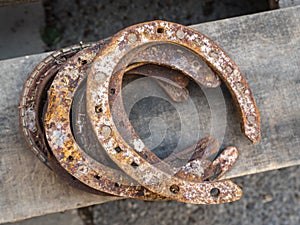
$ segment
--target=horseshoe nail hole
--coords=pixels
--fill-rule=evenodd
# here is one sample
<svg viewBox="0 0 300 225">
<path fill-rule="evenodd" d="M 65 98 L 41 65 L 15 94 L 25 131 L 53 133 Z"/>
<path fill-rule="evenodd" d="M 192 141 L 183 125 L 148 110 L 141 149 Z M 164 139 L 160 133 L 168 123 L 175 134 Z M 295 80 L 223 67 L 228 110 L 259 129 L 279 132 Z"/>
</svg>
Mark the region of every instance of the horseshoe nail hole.
<svg viewBox="0 0 300 225">
<path fill-rule="evenodd" d="M 131 164 L 131 165 L 133 168 L 137 168 L 139 165 L 135 162 L 133 161 Z"/>
<path fill-rule="evenodd" d="M 229 66 L 227 66 L 226 69 L 227 72 L 231 74 L 233 71 L 233 69 Z"/>
<path fill-rule="evenodd" d="M 210 56 L 216 60 L 217 58 L 218 60 L 218 53 L 214 51 L 211 51 L 210 54 Z"/>
<path fill-rule="evenodd" d="M 111 94 L 114 95 L 116 90 L 113 88 L 111 88 L 110 91 Z"/>
<path fill-rule="evenodd" d="M 255 116 L 251 115 L 247 116 L 247 118 L 248 122 L 252 124 L 256 122 L 256 120 Z"/>
<path fill-rule="evenodd" d="M 202 40 L 200 38 L 196 38 L 194 41 L 195 45 L 199 47 L 203 44 Z"/>
<path fill-rule="evenodd" d="M 237 82 L 236 86 L 237 86 L 238 91 L 242 92 L 244 88 L 244 86 L 241 82 Z"/>
<path fill-rule="evenodd" d="M 97 105 L 96 107 L 95 105 L 95 112 L 98 113 L 102 113 L 103 111 L 101 107 L 102 106 Z"/>
<path fill-rule="evenodd" d="M 122 150 L 119 146 L 114 148 L 117 153 L 120 153 Z"/>
<path fill-rule="evenodd" d="M 82 65 L 83 65 L 87 64 L 87 60 L 82 60 L 79 56 L 78 61 L 82 63 Z"/>
<path fill-rule="evenodd" d="M 210 195 L 213 197 L 218 197 L 220 194 L 220 190 L 217 188 L 212 188 L 210 192 Z"/>
<path fill-rule="evenodd" d="M 98 180 L 100 179 L 100 176 L 98 175 L 94 175 L 94 178 Z"/>
<path fill-rule="evenodd" d="M 73 159 L 73 156 L 69 155 L 71 156 L 68 156 L 68 161 L 73 161 L 74 157 Z"/>
<path fill-rule="evenodd" d="M 104 125 L 102 128 L 102 134 L 105 139 L 109 137 L 111 135 L 112 131 L 110 127 L 111 126 Z"/>
<path fill-rule="evenodd" d="M 200 66 L 199 62 L 195 61 L 192 63 L 193 67 L 198 68 Z"/>
<path fill-rule="evenodd" d="M 174 184 L 170 186 L 170 191 L 174 194 L 178 194 L 180 189 L 178 185 Z"/>
<path fill-rule="evenodd" d="M 164 28 L 160 27 L 158 28 L 157 29 L 157 33 L 160 34 L 164 33 Z"/>
<path fill-rule="evenodd" d="M 128 41 L 133 44 L 137 41 L 137 35 L 134 33 L 132 33 L 128 35 Z"/>
<path fill-rule="evenodd" d="M 116 187 L 120 187 L 120 184 L 119 183 L 115 183 L 114 186 Z"/>
</svg>

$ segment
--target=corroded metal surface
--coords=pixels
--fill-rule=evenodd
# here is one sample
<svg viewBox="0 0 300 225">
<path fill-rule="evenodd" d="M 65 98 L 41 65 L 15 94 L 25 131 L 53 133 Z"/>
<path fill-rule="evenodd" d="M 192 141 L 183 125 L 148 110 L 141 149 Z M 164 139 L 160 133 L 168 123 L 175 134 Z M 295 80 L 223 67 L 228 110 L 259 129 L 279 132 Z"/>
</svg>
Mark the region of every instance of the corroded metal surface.
<svg viewBox="0 0 300 225">
<path fill-rule="evenodd" d="M 66 65 L 64 65 L 54 79 L 49 90 L 49 102 L 45 120 L 46 137 L 53 152 L 59 162 L 68 172 L 81 181 L 89 186 L 104 192 L 120 196 L 138 198 L 146 200 L 150 200 L 163 199 L 163 197 L 149 191 L 142 186 L 138 185 L 127 176 L 119 171 L 106 166 L 94 160 L 81 149 L 76 142 L 73 136 L 71 129 L 70 113 L 74 94 L 77 88 L 85 77 L 90 64 L 98 51 L 100 47 L 94 47 L 83 50 L 70 59 Z M 109 129 L 105 132 L 109 135 L 110 131 Z"/>
<path fill-rule="evenodd" d="M 72 134 L 71 128 L 70 113 L 74 94 L 78 87 L 85 78 L 90 64 L 101 46 L 97 44 L 95 47 L 84 49 L 68 60 L 62 67 L 52 82 L 49 92 L 49 101 L 45 121 L 45 128 L 47 140 L 49 145 L 61 166 L 77 179 L 89 186 L 95 189 L 108 193 L 116 195 L 136 198 L 140 198 L 146 200 L 159 200 L 164 198 L 150 192 L 143 187 L 137 184 L 125 174 L 118 170 L 113 169 L 94 160 L 80 148 Z M 110 133 L 109 129 L 105 132 Z M 139 74 L 139 69 L 136 73 Z"/>
<path fill-rule="evenodd" d="M 242 195 L 241 189 L 229 180 L 221 180 L 223 175 L 231 168 L 238 158 L 238 150 L 233 146 L 227 147 L 216 157 L 219 147 L 218 141 L 212 137 L 205 137 L 192 146 L 162 160 L 145 145 L 134 129 L 124 109 L 121 91 L 124 74 L 152 77 L 174 102 L 184 102 L 190 97 L 187 88 L 190 79 L 207 88 L 216 88 L 223 81 L 231 93 L 240 112 L 242 131 L 253 142 L 258 142 L 260 138 L 260 117 L 253 97 L 244 77 L 237 66 L 222 49 L 209 39 L 200 33 L 182 25 L 161 21 L 153 21 L 128 27 L 111 38 L 102 41 L 85 45 L 81 44 L 60 50 L 52 54 L 41 62 L 31 74 L 24 87 L 20 103 L 20 122 L 25 138 L 33 152 L 49 167 L 64 177 L 72 185 L 97 194 L 109 194 L 146 200 L 173 200 L 197 204 L 216 204 L 238 200 Z M 184 166 L 175 166 L 168 163 L 175 158 L 187 156 L 191 156 Z M 88 144 L 90 140 L 97 143 L 92 151 L 98 152 L 99 157 L 90 156 Z M 74 128 L 80 126 L 79 132 Z"/>
<path fill-rule="evenodd" d="M 140 63 L 137 64 L 134 64 L 128 67 L 127 75 L 143 75 L 149 77 L 154 77 L 157 82 L 164 90 L 174 102 L 182 102 L 188 99 L 189 93 L 186 87 L 189 82 L 188 76 L 184 76 L 182 72 L 163 66 Z M 207 83 L 204 85 L 207 86 Z"/>
<path fill-rule="evenodd" d="M 61 66 L 61 65 L 65 63 L 68 57 L 72 56 L 82 49 L 84 48 L 80 45 L 76 45 L 69 48 L 62 49 L 51 54 L 41 62 L 37 65 L 33 72 L 29 76 L 29 77 L 24 85 L 20 101 L 20 122 L 23 133 L 26 141 L 35 155 L 48 165 L 50 164 L 47 159 L 49 151 L 47 150 L 43 134 L 43 130 L 40 117 L 43 106 L 39 106 L 45 101 L 45 96 L 42 96 L 42 93 L 46 87 L 48 82 L 52 79 Z"/>
<path fill-rule="evenodd" d="M 43 122 L 43 110 L 47 101 L 47 97 L 45 92 L 49 87 L 51 81 L 56 74 L 60 67 L 66 63 L 67 59 L 71 57 L 81 50 L 95 45 L 95 43 L 87 43 L 71 46 L 54 52 L 47 57 L 35 67 L 34 71 L 30 74 L 24 86 L 19 104 L 20 124 L 26 142 L 32 152 L 44 163 L 51 169 L 62 177 L 66 183 L 77 188 L 96 194 L 107 195 L 107 193 L 100 192 L 90 188 L 75 178 L 61 167 L 61 166 L 53 155 L 51 149 L 48 148 L 48 144 L 45 138 Z"/>
<path fill-rule="evenodd" d="M 35 70 L 30 74 L 24 86 L 20 102 L 20 124 L 26 141 L 32 152 L 51 169 L 58 174 L 69 184 L 77 188 L 96 194 L 100 194 L 107 195 L 107 192 L 100 192 L 85 185 L 64 169 L 53 155 L 51 149 L 49 149 L 47 140 L 45 138 L 43 122 L 45 108 L 48 101 L 46 93 L 52 81 L 60 69 L 65 66 L 70 58 L 80 51 L 88 51 L 83 49 L 95 46 L 94 51 L 98 51 L 105 42 L 100 42 L 98 43 L 92 43 L 80 44 L 65 48 L 62 49 L 51 54 L 36 66 Z"/>
<path fill-rule="evenodd" d="M 243 128 L 246 136 L 254 142 L 258 141 L 260 137 L 259 120 L 259 115 L 253 98 L 245 80 L 236 64 L 214 43 L 200 33 L 196 32 L 189 28 L 177 24 L 160 21 L 154 21 L 129 27 L 115 35 L 95 59 L 88 77 L 87 94 L 88 111 L 94 129 L 99 141 L 105 150 L 118 165 L 140 183 L 151 190 L 164 196 L 185 202 L 196 203 L 219 203 L 237 200 L 241 197 L 241 190 L 229 180 L 212 182 L 190 182 L 176 177 L 157 168 L 149 162 L 149 152 L 146 147 L 140 139 L 136 137 L 133 141 L 134 148 L 128 145 L 120 135 L 116 126 L 112 118 L 110 100 L 111 96 L 120 95 L 121 83 L 115 81 L 120 79 L 124 73 L 126 67 L 137 54 L 138 48 L 143 49 L 165 42 L 175 44 L 192 50 L 207 62 L 220 76 L 232 93 L 237 102 L 242 115 Z M 103 109 L 101 114 L 95 112 L 95 106 L 99 106 Z M 211 190 L 218 190 L 218 197 L 211 195 Z M 199 79 L 196 74 L 190 76 L 195 80 Z M 166 60 L 170 61 L 170 55 L 165 54 Z M 129 53 L 128 61 L 123 58 Z M 147 152 L 146 157 L 142 152 Z M 152 59 L 156 58 L 154 53 Z M 110 132 L 107 135 L 108 128 Z M 251 120 L 247 119 L 251 116 Z M 122 59 L 121 63 L 118 62 Z"/>
</svg>

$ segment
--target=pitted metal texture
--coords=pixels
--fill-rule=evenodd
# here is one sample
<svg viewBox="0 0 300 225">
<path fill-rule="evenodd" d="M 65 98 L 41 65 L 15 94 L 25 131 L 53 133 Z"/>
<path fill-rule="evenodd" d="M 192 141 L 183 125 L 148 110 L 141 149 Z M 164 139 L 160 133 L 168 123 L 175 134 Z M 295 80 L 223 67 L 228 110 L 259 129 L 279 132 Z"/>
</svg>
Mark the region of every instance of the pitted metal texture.
<svg viewBox="0 0 300 225">
<path fill-rule="evenodd" d="M 238 149 L 233 146 L 227 146 L 215 157 L 219 149 L 218 140 L 210 136 L 201 137 L 197 143 L 164 160 L 158 157 L 142 140 L 126 114 L 122 97 L 122 87 L 124 76 L 133 75 L 149 77 L 161 87 L 173 102 L 180 104 L 189 98 L 188 84 L 191 80 L 207 88 L 217 88 L 223 82 L 231 93 L 239 112 L 242 131 L 249 140 L 255 143 L 260 140 L 260 116 L 253 96 L 244 76 L 234 61 L 214 42 L 199 32 L 181 25 L 164 21 L 151 21 L 126 28 L 110 38 L 99 42 L 77 45 L 54 52 L 40 63 L 30 75 L 24 86 L 20 102 L 20 123 L 25 139 L 33 153 L 55 172 L 60 174 L 71 185 L 99 195 L 113 195 L 152 201 L 171 200 L 196 204 L 216 204 L 235 201 L 242 197 L 242 190 L 230 180 L 222 180 L 222 176 L 232 167 L 238 158 Z M 168 162 L 180 155 L 190 155 L 184 166 L 177 167 Z"/>
</svg>

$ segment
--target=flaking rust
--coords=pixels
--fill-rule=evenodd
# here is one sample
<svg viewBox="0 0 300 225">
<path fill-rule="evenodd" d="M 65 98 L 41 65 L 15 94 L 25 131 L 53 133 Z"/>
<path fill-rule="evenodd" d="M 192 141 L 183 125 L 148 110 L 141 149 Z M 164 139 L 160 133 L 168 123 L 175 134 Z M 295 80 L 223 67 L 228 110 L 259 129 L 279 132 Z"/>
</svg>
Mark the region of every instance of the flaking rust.
<svg viewBox="0 0 300 225">
<path fill-rule="evenodd" d="M 68 61 L 60 70 L 54 79 L 49 90 L 49 101 L 45 121 L 46 136 L 53 153 L 62 166 L 67 171 L 73 176 L 85 184 L 95 189 L 111 194 L 134 198 L 139 198 L 145 200 L 160 200 L 165 198 L 148 191 L 142 186 L 138 185 L 134 185 L 134 181 L 118 171 L 97 162 L 87 155 L 78 145 L 75 140 L 71 131 L 70 111 L 74 94 L 77 88 L 85 78 L 85 76 L 90 64 L 101 46 L 97 45 L 93 47 L 83 50 L 68 60 Z M 102 129 L 103 139 L 111 135 L 111 129 L 104 125 Z M 136 74 L 150 76 L 149 74 L 143 74 L 138 69 Z M 102 110 L 96 106 L 95 111 L 99 114 Z M 181 75 L 179 73 L 179 79 L 182 80 Z M 173 85 L 178 85 L 176 80 Z M 165 80 L 163 82 L 171 82 Z"/>
<path fill-rule="evenodd" d="M 62 178 L 68 184 L 76 188 L 99 195 L 108 195 L 105 193 L 92 189 L 73 177 L 73 176 L 63 169 L 52 153 L 51 149 L 49 149 L 45 137 L 43 123 L 42 121 L 44 106 L 47 100 L 47 96 L 45 92 L 49 86 L 49 84 L 60 68 L 67 60 L 81 50 L 96 45 L 95 43 L 86 43 L 72 46 L 56 51 L 51 54 L 36 66 L 24 85 L 19 105 L 19 110 L 20 126 L 26 142 L 32 152 L 45 164 Z"/>
<path fill-rule="evenodd" d="M 147 64 L 143 63 L 137 63 L 129 66 L 128 71 L 125 75 L 141 75 L 155 78 L 155 80 L 162 88 L 174 102 L 182 102 L 188 99 L 189 93 L 186 87 L 188 85 L 189 81 L 188 77 L 183 74 L 179 71 L 163 66 Z"/>
<path fill-rule="evenodd" d="M 88 112 L 95 132 L 98 136 L 99 141 L 110 156 L 124 171 L 150 190 L 161 195 L 180 201 L 199 204 L 209 204 L 226 202 L 236 200 L 240 198 L 242 193 L 239 187 L 228 180 L 222 181 L 215 181 L 193 182 L 178 178 L 157 168 L 149 162 L 149 157 L 143 158 L 143 152 L 145 147 L 140 139 L 136 138 L 133 142 L 140 143 L 138 148 L 133 149 L 123 140 L 111 118 L 110 96 L 116 95 L 120 93 L 120 84 L 115 82 L 116 86 L 111 87 L 109 82 L 114 82 L 114 73 L 122 77 L 122 72 L 131 61 L 123 63 L 123 67 L 116 70 L 119 61 L 130 51 L 142 47 L 143 49 L 156 43 L 166 42 L 191 49 L 208 63 L 218 74 L 230 90 L 237 101 L 242 116 L 243 127 L 245 131 L 245 135 L 254 142 L 258 141 L 260 137 L 259 121 L 259 117 L 255 102 L 251 94 L 244 91 L 242 96 L 237 90 L 238 83 L 242 83 L 243 89 L 250 91 L 245 80 L 236 64 L 227 56 L 225 52 L 214 43 L 202 34 L 191 29 L 177 24 L 161 21 L 156 21 L 147 23 L 136 25 L 123 30 L 113 37 L 112 39 L 97 56 L 88 77 L 87 90 L 88 102 Z M 250 113 L 255 115 L 250 125 L 252 129 L 248 129 L 250 121 L 245 121 L 244 116 Z M 104 137 L 103 127 L 109 127 L 111 131 L 110 135 Z M 103 113 L 97 114 L 94 109 L 99 104 L 103 109 Z M 198 76 L 190 76 L 196 81 Z M 214 195 L 217 189 L 218 196 Z M 233 150 L 227 150 L 230 152 L 236 152 Z M 223 155 L 219 161 L 222 162 Z"/>
<path fill-rule="evenodd" d="M 146 200 L 176 200 L 182 202 L 198 204 L 216 204 L 238 200 L 242 195 L 241 189 L 230 180 L 222 180 L 223 175 L 231 168 L 238 158 L 238 149 L 233 146 L 228 146 L 216 157 L 219 147 L 218 141 L 211 137 L 205 137 L 196 144 L 162 161 L 144 144 L 130 122 L 124 110 L 121 94 L 123 75 L 128 74 L 151 77 L 161 86 L 174 102 L 184 102 L 189 96 L 187 88 L 190 78 L 208 88 L 218 87 L 222 80 L 231 93 L 240 113 L 242 132 L 253 142 L 258 142 L 261 136 L 260 127 L 260 118 L 256 104 L 246 80 L 238 67 L 221 48 L 203 34 L 192 29 L 178 24 L 162 21 L 153 21 L 132 26 L 121 31 L 111 38 L 93 43 L 76 45 L 55 52 L 38 64 L 25 84 L 20 102 L 20 124 L 26 140 L 32 151 L 50 168 L 64 177 L 71 185 L 100 195 L 107 194 Z M 110 167 L 88 155 L 77 143 L 72 132 L 71 113 L 74 96 L 78 88 L 86 80 L 87 117 L 99 143 L 99 151 L 105 152 L 116 163 L 120 170 Z M 191 159 L 183 166 L 174 169 L 168 162 L 174 158 L 192 154 Z M 123 124 L 119 128 L 116 124 Z"/>
<path fill-rule="evenodd" d="M 68 173 L 59 163 L 53 155 L 52 150 L 48 148 L 48 143 L 45 137 L 43 123 L 44 113 L 48 101 L 46 93 L 52 81 L 60 69 L 65 66 L 70 58 L 80 51 L 88 51 L 83 49 L 95 46 L 93 51 L 97 51 L 106 41 L 101 42 L 76 45 L 62 49 L 51 54 L 36 66 L 34 70 L 30 75 L 26 83 L 25 83 L 20 102 L 20 123 L 26 142 L 34 154 L 51 169 L 62 177 L 68 184 L 80 189 L 96 194 L 105 195 L 108 193 L 98 191 L 87 184 L 86 185 L 78 179 L 73 176 L 72 172 Z M 172 85 L 179 86 L 186 86 L 189 80 L 182 74 L 177 74 L 176 78 L 169 89 L 165 89 L 170 95 L 174 93 L 168 91 L 172 89 Z M 144 74 L 142 70 L 136 69 L 134 74 L 138 75 L 151 76 L 149 73 Z M 162 80 L 165 85 L 171 80 L 163 80 L 166 79 L 158 74 L 155 79 Z M 143 188 L 139 186 L 136 187 L 136 192 L 140 196 L 142 195 Z M 78 57 L 79 64 L 84 65 L 87 61 Z M 175 71 L 170 72 L 169 76 L 175 75 Z M 100 175 L 95 175 L 95 179 L 99 179 Z M 117 181 L 113 185 L 119 186 Z M 151 200 L 158 198 L 154 196 Z M 150 197 L 145 198 L 150 201 Z M 72 156 L 67 159 L 70 161 Z M 130 194 L 125 196 L 130 197 Z M 72 75 L 74 73 L 70 71 Z M 144 199 L 143 197 L 138 197 Z"/>
<path fill-rule="evenodd" d="M 44 163 L 51 169 L 58 174 L 71 186 L 99 195 L 107 195 L 107 193 L 98 191 L 90 187 L 92 185 L 86 185 L 82 182 L 74 177 L 72 173 L 68 173 L 59 163 L 53 155 L 52 150 L 48 148 L 48 143 L 45 139 L 43 121 L 45 108 L 48 101 L 46 92 L 57 73 L 68 61 L 72 57 L 77 53 L 89 47 L 98 46 L 96 49 L 100 47 L 105 43 L 101 41 L 97 43 L 92 43 L 80 44 L 68 47 L 52 53 L 36 66 L 33 72 L 30 74 L 28 79 L 24 86 L 21 97 L 19 106 L 20 124 L 26 141 L 31 151 Z M 140 192 L 139 195 L 141 195 L 142 188 L 138 186 L 136 189 Z M 83 58 L 80 63 L 85 62 Z M 185 77 L 182 74 L 181 77 Z M 154 200 L 155 198 L 150 199 Z M 98 178 L 97 174 L 96 178 Z"/>
<path fill-rule="evenodd" d="M 97 190 L 111 194 L 126 197 L 143 199 L 144 200 L 161 200 L 165 198 L 149 191 L 140 185 L 136 185 L 126 174 L 123 174 L 118 170 L 113 169 L 95 161 L 89 156 L 79 147 L 74 138 L 71 129 L 70 112 L 72 104 L 72 99 L 77 88 L 84 79 L 90 64 L 98 51 L 100 47 L 96 47 L 85 49 L 78 53 L 73 57 L 69 59 L 67 63 L 63 66 L 54 79 L 49 90 L 49 102 L 45 119 L 45 129 L 48 142 L 55 156 L 62 166 L 65 169 L 73 176 L 87 185 Z M 112 131 L 107 127 L 103 127 L 104 137 L 109 136 Z"/>
</svg>

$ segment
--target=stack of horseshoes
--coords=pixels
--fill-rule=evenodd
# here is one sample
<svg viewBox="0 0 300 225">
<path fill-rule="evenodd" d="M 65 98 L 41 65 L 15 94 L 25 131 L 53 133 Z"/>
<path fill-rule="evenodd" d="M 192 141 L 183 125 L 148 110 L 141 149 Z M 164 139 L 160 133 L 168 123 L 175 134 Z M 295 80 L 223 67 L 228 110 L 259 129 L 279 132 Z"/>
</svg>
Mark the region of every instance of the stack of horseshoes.
<svg viewBox="0 0 300 225">
<path fill-rule="evenodd" d="M 174 101 L 183 101 L 187 96 L 186 86 L 191 79 L 209 88 L 214 88 L 224 82 L 236 103 L 240 116 L 242 131 L 249 140 L 255 143 L 260 140 L 260 116 L 249 86 L 239 68 L 228 55 L 209 38 L 191 28 L 165 21 L 151 21 L 126 28 L 108 39 L 92 43 L 75 45 L 54 52 L 38 64 L 25 83 L 20 102 L 20 122 L 26 141 L 33 153 L 51 169 L 62 176 L 70 185 L 100 195 L 112 195 L 151 201 L 170 200 L 196 204 L 216 204 L 235 201 L 242 197 L 242 189 L 229 180 L 220 180 L 221 176 L 228 171 L 238 158 L 238 149 L 233 146 L 228 146 L 212 161 L 207 159 L 212 151 L 218 151 L 216 141 L 210 137 L 205 137 L 194 146 L 194 153 L 186 165 L 180 168 L 174 168 L 154 154 L 142 141 L 127 117 L 120 97 L 121 93 L 123 76 L 127 73 L 151 77 L 157 82 Z M 79 140 L 92 138 L 96 140 L 96 150 L 105 156 L 97 160 L 87 153 L 88 141 Z M 86 124 L 82 133 L 76 133 L 72 127 L 72 121 L 83 115 L 87 115 L 83 120 Z M 178 53 L 185 58 L 185 62 L 177 60 Z"/>
</svg>

